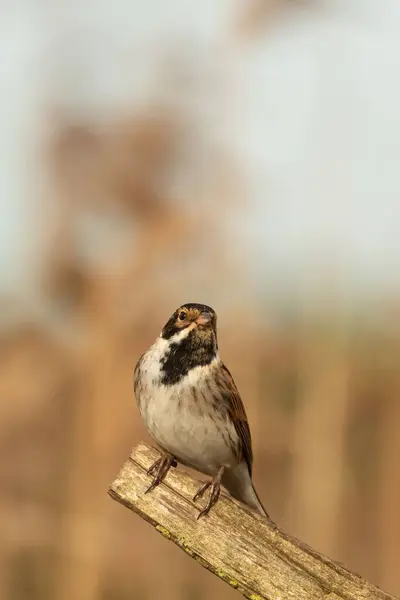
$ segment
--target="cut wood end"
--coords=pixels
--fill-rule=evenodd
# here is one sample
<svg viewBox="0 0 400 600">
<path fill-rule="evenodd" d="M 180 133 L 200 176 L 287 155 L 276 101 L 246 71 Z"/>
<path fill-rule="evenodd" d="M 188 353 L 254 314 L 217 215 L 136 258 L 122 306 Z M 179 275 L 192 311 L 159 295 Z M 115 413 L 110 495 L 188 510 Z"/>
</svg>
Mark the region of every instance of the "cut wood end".
<svg viewBox="0 0 400 600">
<path fill-rule="evenodd" d="M 345 600 L 397 600 L 392 596 L 386 594 L 343 566 L 330 560 L 301 542 L 281 531 L 275 524 L 223 494 L 207 516 L 197 519 L 202 504 L 192 502 L 200 482 L 178 468 L 171 468 L 162 483 L 149 493 L 144 494 L 153 479 L 147 475 L 147 470 L 160 455 L 159 451 L 142 442 L 134 449 L 109 489 L 110 496 L 152 524 L 161 535 L 176 544 L 193 559 L 251 600 Z"/>
</svg>

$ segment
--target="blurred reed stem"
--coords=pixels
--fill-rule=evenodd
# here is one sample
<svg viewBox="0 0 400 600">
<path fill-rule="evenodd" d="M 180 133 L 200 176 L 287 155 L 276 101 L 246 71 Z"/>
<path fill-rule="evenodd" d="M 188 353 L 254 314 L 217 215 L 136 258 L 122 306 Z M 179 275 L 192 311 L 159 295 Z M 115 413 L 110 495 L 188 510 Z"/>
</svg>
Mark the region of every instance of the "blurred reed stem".
<svg viewBox="0 0 400 600">
<path fill-rule="evenodd" d="M 306 311 L 300 329 L 298 374 L 299 372 L 299 399 L 293 427 L 292 451 L 293 455 L 291 521 L 295 534 L 306 540 L 320 550 L 334 557 L 338 557 L 346 476 L 345 471 L 345 447 L 346 425 L 349 403 L 348 384 L 351 365 L 348 350 L 348 331 L 342 318 L 337 313 L 327 327 L 317 328 L 311 322 Z"/>
</svg>

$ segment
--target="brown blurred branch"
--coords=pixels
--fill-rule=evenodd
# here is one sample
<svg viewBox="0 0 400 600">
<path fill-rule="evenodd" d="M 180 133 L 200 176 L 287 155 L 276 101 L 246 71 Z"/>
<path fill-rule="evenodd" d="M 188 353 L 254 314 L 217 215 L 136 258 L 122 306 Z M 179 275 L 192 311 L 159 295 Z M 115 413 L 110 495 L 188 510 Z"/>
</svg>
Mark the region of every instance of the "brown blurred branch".
<svg viewBox="0 0 400 600">
<path fill-rule="evenodd" d="M 159 454 L 155 449 L 141 443 L 133 452 L 109 490 L 111 497 L 123 504 L 154 526 L 163 536 L 172 541 L 198 562 L 251 600 L 273 599 L 320 600 L 395 599 L 340 565 L 332 561 L 279 530 L 276 526 L 242 507 L 224 495 L 206 518 L 196 521 L 198 509 L 191 500 L 199 485 L 198 481 L 178 470 L 170 471 L 164 483 L 145 496 L 144 491 L 149 484 L 149 477 L 145 472 Z"/>
</svg>

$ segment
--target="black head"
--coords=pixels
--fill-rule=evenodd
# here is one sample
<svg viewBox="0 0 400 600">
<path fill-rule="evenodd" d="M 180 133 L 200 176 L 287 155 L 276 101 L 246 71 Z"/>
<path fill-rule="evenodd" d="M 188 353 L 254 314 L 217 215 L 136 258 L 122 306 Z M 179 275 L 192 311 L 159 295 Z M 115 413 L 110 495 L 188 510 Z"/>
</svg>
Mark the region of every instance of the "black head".
<svg viewBox="0 0 400 600">
<path fill-rule="evenodd" d="M 169 339 L 174 335 L 182 331 L 183 329 L 190 328 L 190 330 L 198 329 L 198 333 L 210 330 L 216 337 L 216 315 L 214 310 L 210 307 L 204 304 L 194 303 L 188 303 L 179 307 L 172 315 L 164 327 L 161 333 L 161 337 L 165 339 Z"/>
<path fill-rule="evenodd" d="M 216 331 L 216 315 L 213 309 L 203 304 L 189 303 L 181 306 L 175 311 L 162 330 L 161 337 L 166 340 L 170 340 L 168 350 L 162 360 L 162 384 L 167 385 L 173 385 L 180 381 L 194 368 L 210 364 L 216 358 L 218 350 Z"/>
</svg>

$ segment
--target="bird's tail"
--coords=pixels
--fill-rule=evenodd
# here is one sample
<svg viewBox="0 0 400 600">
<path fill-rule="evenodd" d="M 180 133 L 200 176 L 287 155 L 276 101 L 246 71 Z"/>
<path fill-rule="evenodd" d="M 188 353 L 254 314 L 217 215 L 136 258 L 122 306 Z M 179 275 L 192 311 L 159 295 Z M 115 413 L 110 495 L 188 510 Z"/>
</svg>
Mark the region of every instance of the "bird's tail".
<svg viewBox="0 0 400 600">
<path fill-rule="evenodd" d="M 264 516 L 268 519 L 270 519 L 270 518 L 259 498 L 259 497 L 255 489 L 253 483 L 252 486 L 252 490 L 253 500 L 256 508 L 260 514 Z"/>
<path fill-rule="evenodd" d="M 255 489 L 246 463 L 242 463 L 234 469 L 230 469 L 225 471 L 222 477 L 222 483 L 233 497 L 259 512 L 263 516 L 270 520 L 270 518 L 268 514 L 260 500 L 258 495 Z"/>
</svg>

